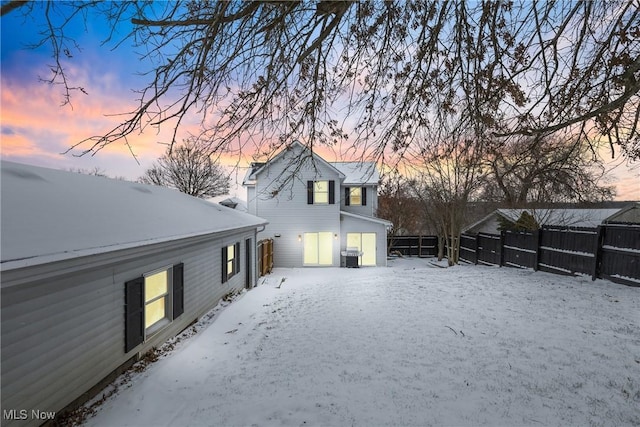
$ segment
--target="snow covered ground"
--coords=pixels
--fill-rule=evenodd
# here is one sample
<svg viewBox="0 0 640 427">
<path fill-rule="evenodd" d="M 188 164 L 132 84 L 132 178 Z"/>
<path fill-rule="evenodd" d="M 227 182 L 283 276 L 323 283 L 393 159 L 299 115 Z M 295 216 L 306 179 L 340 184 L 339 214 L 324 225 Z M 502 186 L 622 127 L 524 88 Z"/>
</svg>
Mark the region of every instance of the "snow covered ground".
<svg viewBox="0 0 640 427">
<path fill-rule="evenodd" d="M 208 326 L 130 380 L 101 405 L 96 416 L 85 421 L 88 426 L 170 426 L 370 425 L 607 426 L 640 425 L 640 289 L 582 277 L 567 277 L 532 271 L 481 266 L 437 267 L 422 259 L 397 259 L 386 268 L 338 269 L 277 269 L 257 286 L 217 313 Z"/>
</svg>

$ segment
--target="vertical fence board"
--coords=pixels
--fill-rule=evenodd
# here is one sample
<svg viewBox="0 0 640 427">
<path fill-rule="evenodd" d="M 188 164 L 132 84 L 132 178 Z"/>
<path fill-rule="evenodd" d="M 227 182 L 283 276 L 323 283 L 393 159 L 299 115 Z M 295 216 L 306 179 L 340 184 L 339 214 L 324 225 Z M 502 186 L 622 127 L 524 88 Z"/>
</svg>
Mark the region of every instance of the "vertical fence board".
<svg viewBox="0 0 640 427">
<path fill-rule="evenodd" d="M 530 232 L 504 231 L 501 235 L 485 233 L 474 235 L 464 234 L 460 236 L 460 259 L 473 264 L 502 265 L 546 271 L 551 273 L 572 275 L 580 274 L 596 278 L 604 278 L 615 282 L 633 286 L 640 286 L 640 224 L 607 224 L 596 228 L 545 226 L 541 229 Z M 396 250 L 406 256 L 437 256 L 438 240 L 436 236 L 398 236 L 389 238 L 389 251 Z"/>
<path fill-rule="evenodd" d="M 597 273 L 598 277 L 607 279 L 622 284 L 639 287 L 640 285 L 640 225 L 627 224 L 627 225 L 608 224 L 603 226 L 602 244 L 600 248 L 601 253 L 601 257 Z"/>
<path fill-rule="evenodd" d="M 477 236 L 462 234 L 460 242 L 460 258 L 467 262 L 471 263 L 476 264 L 478 263 L 477 250 Z"/>
<path fill-rule="evenodd" d="M 265 239 L 258 242 L 258 255 L 257 257 L 258 277 L 261 277 L 272 272 L 273 266 L 273 239 Z"/>
<path fill-rule="evenodd" d="M 388 238 L 388 251 L 391 253 L 396 252 L 404 256 L 432 257 L 437 256 L 438 250 L 438 240 L 436 236 L 393 236 Z"/>
<path fill-rule="evenodd" d="M 530 268 L 537 269 L 537 243 L 535 233 L 522 231 L 513 231 L 509 230 L 504 232 L 504 242 L 503 251 L 504 265 L 508 266 Z"/>
<path fill-rule="evenodd" d="M 478 263 L 480 263 L 499 266 L 501 262 L 501 239 L 500 235 L 484 233 L 478 233 L 477 238 L 477 249 Z"/>
</svg>

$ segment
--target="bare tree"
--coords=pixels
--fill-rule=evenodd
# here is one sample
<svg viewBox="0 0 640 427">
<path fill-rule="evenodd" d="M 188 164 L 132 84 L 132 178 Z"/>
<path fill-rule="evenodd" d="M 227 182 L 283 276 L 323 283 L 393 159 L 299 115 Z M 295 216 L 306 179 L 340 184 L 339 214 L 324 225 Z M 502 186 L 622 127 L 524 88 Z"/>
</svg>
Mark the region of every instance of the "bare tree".
<svg viewBox="0 0 640 427">
<path fill-rule="evenodd" d="M 81 168 L 69 168 L 67 171 L 86 175 L 90 175 L 102 177 L 108 177 L 106 171 L 101 168 L 97 166 L 89 169 Z"/>
<path fill-rule="evenodd" d="M 389 220 L 394 225 L 389 234 L 395 236 L 427 234 L 427 227 L 421 201 L 415 195 L 408 179 L 395 170 L 390 172 L 383 177 L 378 192 L 378 202 L 377 217 L 383 218 Z"/>
<path fill-rule="evenodd" d="M 220 196 L 229 192 L 229 176 L 222 166 L 214 162 L 203 144 L 194 139 L 188 139 L 182 144 L 168 150 L 151 168 L 146 171 L 144 176 L 140 178 L 140 182 L 170 187 L 199 198 Z"/>
<path fill-rule="evenodd" d="M 598 163 L 589 147 L 578 138 L 573 139 L 520 137 L 513 139 L 506 144 L 488 145 L 487 152 L 482 161 L 488 170 L 484 189 L 484 199 L 504 202 L 510 207 L 516 207 L 531 203 L 568 202 L 599 202 L 613 199 L 615 192 L 614 188 L 602 184 L 604 169 L 598 167 Z"/>
<path fill-rule="evenodd" d="M 459 263 L 459 254 L 460 236 L 465 222 L 468 203 L 476 197 L 480 185 L 483 181 L 483 170 L 481 161 L 484 151 L 484 142 L 476 136 L 476 132 L 482 133 L 482 129 L 469 129 L 462 115 L 451 115 L 443 112 L 437 116 L 438 125 L 436 131 L 423 135 L 423 140 L 415 142 L 414 146 L 420 146 L 419 151 L 412 153 L 415 172 L 413 187 L 416 195 L 422 200 L 426 215 L 436 229 L 439 240 L 439 260 L 446 256 L 450 266 Z"/>
<path fill-rule="evenodd" d="M 454 111 L 503 142 L 514 135 L 545 136 L 560 132 L 580 137 L 595 146 L 604 141 L 630 159 L 640 159 L 640 25 L 639 0 L 534 2 L 528 1 L 479 2 L 422 0 L 404 1 L 292 1 L 246 2 L 242 1 L 104 2 L 19 2 L 13 0 L 3 3 L 1 13 L 44 14 L 46 18 L 41 44 L 50 44 L 55 59 L 50 82 L 63 84 L 66 102 L 74 91 L 87 92 L 69 82 L 65 66 L 79 50 L 74 41 L 65 37 L 64 27 L 75 19 L 103 17 L 114 29 L 125 20 L 134 27 L 125 40 L 113 40 L 114 45 L 129 43 L 141 48 L 149 83 L 138 90 L 139 104 L 115 128 L 77 143 L 81 152 L 93 152 L 151 126 L 168 126 L 175 130 L 173 142 L 187 113 L 202 115 L 202 132 L 211 142 L 211 152 L 238 150 L 253 141 L 262 154 L 274 152 L 291 139 L 300 138 L 310 145 L 347 143 L 365 157 L 388 160 L 389 152 L 402 153 L 416 141 L 419 129 L 433 127 L 432 116 L 438 111 Z M 346 128 L 345 117 L 354 125 Z"/>
</svg>

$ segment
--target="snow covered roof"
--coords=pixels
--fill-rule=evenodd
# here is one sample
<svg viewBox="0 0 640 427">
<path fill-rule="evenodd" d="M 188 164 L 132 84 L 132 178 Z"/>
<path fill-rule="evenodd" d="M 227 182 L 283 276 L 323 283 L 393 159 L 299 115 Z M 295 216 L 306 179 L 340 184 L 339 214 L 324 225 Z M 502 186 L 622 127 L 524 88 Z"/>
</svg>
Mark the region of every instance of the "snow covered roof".
<svg viewBox="0 0 640 427">
<path fill-rule="evenodd" d="M 343 180 L 342 184 L 346 185 L 365 184 L 378 184 L 380 177 L 375 162 L 328 162 L 315 153 L 312 153 L 315 160 L 317 160 L 336 170 Z M 243 180 L 243 185 L 254 185 L 258 175 L 267 167 L 269 163 L 273 162 L 280 158 L 287 151 L 295 148 L 309 153 L 309 149 L 297 140 L 284 149 L 268 162 L 252 163 L 247 172 Z M 298 156 L 296 160 L 304 159 Z"/>
<path fill-rule="evenodd" d="M 333 166 L 345 175 L 343 185 L 361 184 L 378 184 L 380 177 L 375 162 L 330 162 Z"/>
<path fill-rule="evenodd" d="M 295 140 L 271 159 L 267 162 L 261 163 L 253 163 L 244 178 L 243 185 L 255 185 L 258 174 L 259 175 L 265 170 L 267 170 L 270 164 L 277 161 L 289 152 L 300 151 L 294 155 L 288 166 L 295 170 L 295 165 L 310 158 L 315 162 L 315 161 L 319 162 L 336 171 L 340 178 L 344 178 L 343 173 L 336 168 L 334 164 L 328 162 L 299 141 Z"/>
<path fill-rule="evenodd" d="M 619 209 L 534 209 L 529 211 L 540 225 L 551 225 L 581 227 L 596 227 L 621 210 Z M 498 213 L 514 222 L 518 220 L 525 209 L 497 209 Z"/>
<path fill-rule="evenodd" d="M 389 228 L 393 227 L 393 223 L 390 221 L 381 218 L 362 215 L 356 214 L 351 212 L 341 211 L 340 210 L 340 214 L 344 216 L 350 217 L 362 220 L 377 223 L 384 225 L 388 228 Z"/>
<path fill-rule="evenodd" d="M 497 227 L 495 221 L 498 215 L 515 223 L 520 217 L 523 211 L 529 211 L 540 225 L 549 225 L 593 228 L 612 220 L 621 213 L 638 205 L 633 203 L 625 208 L 594 208 L 588 209 L 566 208 L 524 209 L 497 209 L 476 222 L 464 228 L 464 231 L 476 230 L 489 227 Z M 490 230 L 483 230 L 486 232 L 498 232 L 497 228 Z"/>
<path fill-rule="evenodd" d="M 264 219 L 190 196 L 168 188 L 44 168 L 3 161 L 0 163 L 1 183 L 1 269 L 6 270 L 133 247 L 248 227 L 258 227 L 267 223 Z"/>
</svg>

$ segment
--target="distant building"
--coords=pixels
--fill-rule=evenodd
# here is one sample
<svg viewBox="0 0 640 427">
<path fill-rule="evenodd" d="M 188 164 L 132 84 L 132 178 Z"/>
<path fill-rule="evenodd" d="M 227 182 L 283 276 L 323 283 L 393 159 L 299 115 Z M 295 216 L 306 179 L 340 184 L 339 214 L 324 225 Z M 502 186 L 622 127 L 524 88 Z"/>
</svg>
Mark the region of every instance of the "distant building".
<svg viewBox="0 0 640 427">
<path fill-rule="evenodd" d="M 504 221 L 515 224 L 525 210 L 531 214 L 539 225 L 571 226 L 576 227 L 596 227 L 602 224 L 617 222 L 640 223 L 640 202 L 630 202 L 625 207 L 617 208 L 591 208 L 585 209 L 563 208 L 519 209 L 497 209 L 476 222 L 464 228 L 463 233 L 475 234 L 480 232 L 494 234 L 499 233 L 500 222 Z"/>
<path fill-rule="evenodd" d="M 3 161 L 0 165 L 1 179 L 1 378 L 2 409 L 13 419 L 3 419 L 2 426 L 38 426 L 42 421 L 30 417 L 31 411 L 58 412 L 74 402 L 88 397 L 86 393 L 121 367 L 130 365 L 146 352 L 179 333 L 216 305 L 223 295 L 256 285 L 256 232 L 267 224 L 265 220 L 166 188 L 42 168 Z M 24 411 L 30 416 L 25 421 L 10 415 Z"/>
</svg>

